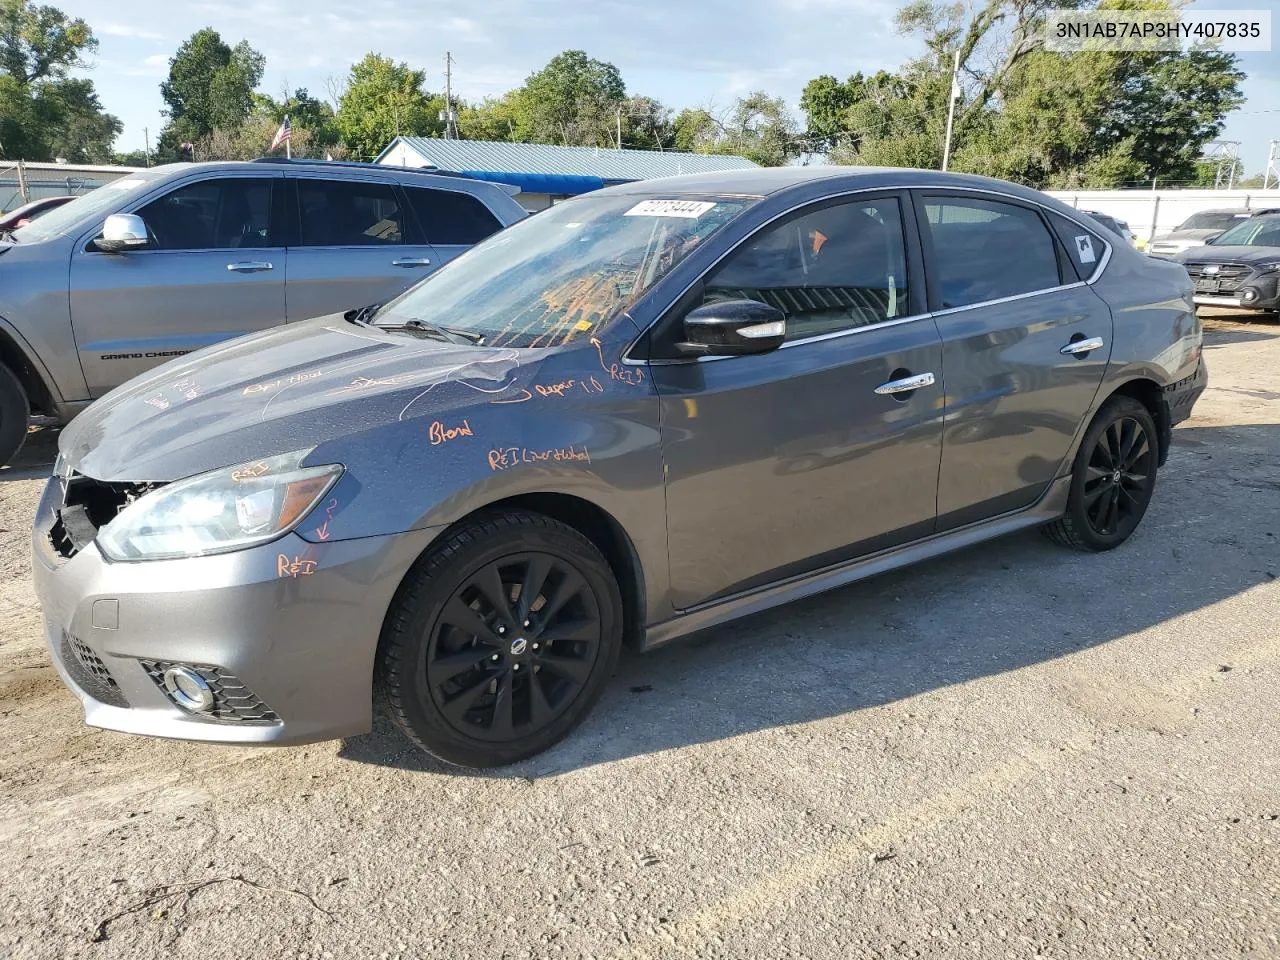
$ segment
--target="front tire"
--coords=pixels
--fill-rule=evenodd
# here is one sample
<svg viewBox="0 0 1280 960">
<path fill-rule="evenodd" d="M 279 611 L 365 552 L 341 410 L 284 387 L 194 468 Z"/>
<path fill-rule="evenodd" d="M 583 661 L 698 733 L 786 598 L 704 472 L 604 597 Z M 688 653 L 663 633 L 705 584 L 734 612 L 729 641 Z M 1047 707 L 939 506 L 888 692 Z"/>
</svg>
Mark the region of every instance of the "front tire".
<svg viewBox="0 0 1280 960">
<path fill-rule="evenodd" d="M 1044 528 L 1046 535 L 1059 545 L 1095 552 L 1113 549 L 1128 539 L 1142 519 L 1153 496 L 1158 462 L 1158 436 L 1154 421 L 1146 407 L 1132 397 L 1116 396 L 1107 401 L 1091 423 L 1076 457 L 1066 511 L 1063 517 Z"/>
<path fill-rule="evenodd" d="M 477 768 L 510 764 L 545 750 L 566 736 L 590 711 L 614 670 L 622 643 L 623 611 L 619 589 L 608 563 L 594 544 L 573 528 L 543 515 L 521 510 L 480 515 L 449 533 L 411 569 L 392 604 L 380 640 L 376 684 L 380 700 L 403 732 L 423 749 L 448 763 Z"/>
<path fill-rule="evenodd" d="M 30 411 L 28 399 L 20 381 L 6 366 L 0 363 L 0 466 L 7 464 L 14 458 L 26 439 Z"/>
</svg>

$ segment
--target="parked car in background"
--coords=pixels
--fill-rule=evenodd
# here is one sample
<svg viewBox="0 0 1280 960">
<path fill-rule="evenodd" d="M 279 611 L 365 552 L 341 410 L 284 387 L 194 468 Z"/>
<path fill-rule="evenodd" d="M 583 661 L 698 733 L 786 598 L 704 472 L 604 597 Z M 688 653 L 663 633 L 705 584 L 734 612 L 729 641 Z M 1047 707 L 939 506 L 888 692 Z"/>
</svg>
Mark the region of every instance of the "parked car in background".
<svg viewBox="0 0 1280 960">
<path fill-rule="evenodd" d="M 75 199 L 75 196 L 53 196 L 34 200 L 0 216 L 0 234 L 17 229 Z"/>
<path fill-rule="evenodd" d="M 512 762 L 554 745 L 584 717 L 607 683 L 623 643 L 650 648 L 680 635 L 1016 530 L 1044 525 L 1055 542 L 1093 552 L 1119 547 L 1143 519 L 1172 436 L 1207 383 L 1189 279 L 1179 265 L 1143 256 L 1073 208 L 1023 186 L 977 177 L 905 169 L 776 167 L 617 185 L 555 206 L 493 238 L 370 315 L 326 318 L 265 331 L 171 362 L 104 397 L 61 433 L 57 466 L 36 512 L 33 575 L 55 664 L 95 727 L 206 741 L 284 745 L 369 731 L 375 693 L 398 725 L 422 747 L 451 762 L 478 767 Z"/>
<path fill-rule="evenodd" d="M 1195 286 L 1195 304 L 1200 305 L 1226 307 L 1280 314 L 1280 213 L 1249 217 L 1215 238 L 1211 244 L 1187 250 L 1173 258 L 1185 267 Z"/>
<path fill-rule="evenodd" d="M 1173 231 L 1154 237 L 1145 249 L 1147 253 L 1158 256 L 1169 257 L 1203 245 L 1217 235 L 1256 215 L 1277 212 L 1272 210 L 1218 209 L 1201 211 L 1190 216 Z"/>
<path fill-rule="evenodd" d="M 1135 245 L 1137 238 L 1127 222 L 1101 212 L 1086 210 L 1082 211 L 1131 245 Z"/>
<path fill-rule="evenodd" d="M 165 165 L 113 181 L 0 238 L 0 464 L 10 459 L 25 435 L 29 409 L 65 422 L 96 397 L 167 359 L 245 333 L 391 299 L 480 240 L 527 215 L 502 186 L 461 176 L 366 164 L 284 160 Z"/>
</svg>

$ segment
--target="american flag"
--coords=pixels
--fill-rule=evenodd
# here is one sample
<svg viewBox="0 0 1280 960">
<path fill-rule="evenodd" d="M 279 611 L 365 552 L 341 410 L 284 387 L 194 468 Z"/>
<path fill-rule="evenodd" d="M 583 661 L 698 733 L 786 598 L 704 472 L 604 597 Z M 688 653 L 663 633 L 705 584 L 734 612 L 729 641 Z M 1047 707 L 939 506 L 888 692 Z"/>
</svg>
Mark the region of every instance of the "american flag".
<svg viewBox="0 0 1280 960">
<path fill-rule="evenodd" d="M 288 117 L 286 114 L 280 127 L 274 137 L 267 152 L 273 151 L 283 143 L 289 143 L 291 136 L 291 125 Z"/>
</svg>

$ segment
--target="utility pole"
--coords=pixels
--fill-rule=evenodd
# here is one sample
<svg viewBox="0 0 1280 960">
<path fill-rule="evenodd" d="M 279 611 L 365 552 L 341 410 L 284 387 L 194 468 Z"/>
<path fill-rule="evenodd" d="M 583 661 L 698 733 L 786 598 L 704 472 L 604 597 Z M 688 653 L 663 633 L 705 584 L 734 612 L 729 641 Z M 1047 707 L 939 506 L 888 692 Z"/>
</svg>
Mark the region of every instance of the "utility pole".
<svg viewBox="0 0 1280 960">
<path fill-rule="evenodd" d="M 955 109 L 955 104 L 961 93 L 958 78 L 960 63 L 960 50 L 955 52 L 950 95 L 944 147 L 944 154 L 941 168 L 944 173 L 948 169 Z"/>
<path fill-rule="evenodd" d="M 617 126 L 617 149 L 621 150 L 622 146 L 621 123 L 622 107 L 621 103 L 619 103 L 616 114 Z"/>
<path fill-rule="evenodd" d="M 445 124 L 444 139 L 457 139 L 456 120 L 456 115 L 452 105 L 451 84 L 451 67 L 453 62 L 451 52 L 446 51 L 445 58 L 446 102 L 443 117 Z"/>
<path fill-rule="evenodd" d="M 1264 174 L 1263 190 L 1268 190 L 1272 177 L 1276 178 L 1276 188 L 1280 188 L 1280 139 L 1272 139 L 1269 144 L 1269 150 L 1267 164 Z"/>
<path fill-rule="evenodd" d="M 149 129 L 144 126 L 144 150 L 145 166 L 150 167 Z"/>
</svg>

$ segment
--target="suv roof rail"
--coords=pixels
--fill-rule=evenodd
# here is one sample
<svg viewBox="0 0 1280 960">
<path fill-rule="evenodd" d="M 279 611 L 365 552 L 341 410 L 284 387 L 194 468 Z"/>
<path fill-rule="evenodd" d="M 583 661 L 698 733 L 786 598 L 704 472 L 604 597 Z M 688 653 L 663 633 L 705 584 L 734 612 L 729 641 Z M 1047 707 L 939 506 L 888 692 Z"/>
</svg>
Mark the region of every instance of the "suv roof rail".
<svg viewBox="0 0 1280 960">
<path fill-rule="evenodd" d="M 274 156 L 262 156 L 250 162 L 296 165 L 314 165 L 360 169 L 376 169 L 382 171 L 417 173 L 440 176 L 474 179 L 463 173 L 441 169 L 435 166 L 411 167 L 390 166 L 369 162 L 278 157 Z"/>
</svg>

